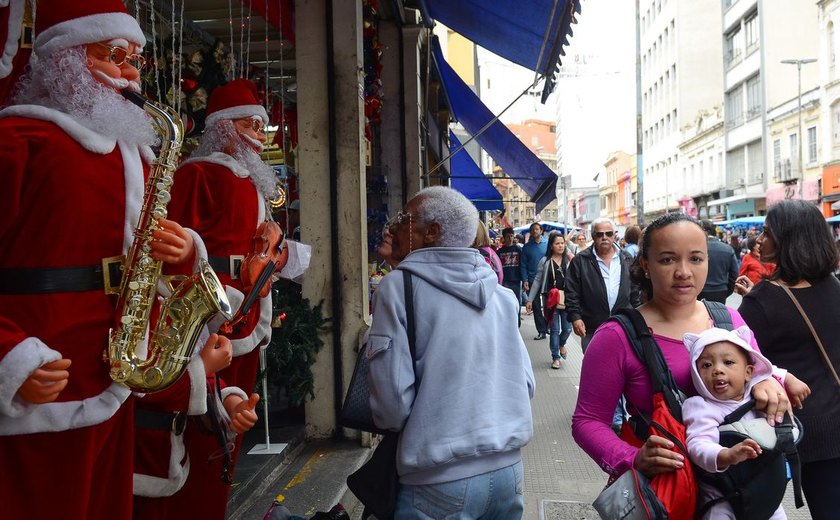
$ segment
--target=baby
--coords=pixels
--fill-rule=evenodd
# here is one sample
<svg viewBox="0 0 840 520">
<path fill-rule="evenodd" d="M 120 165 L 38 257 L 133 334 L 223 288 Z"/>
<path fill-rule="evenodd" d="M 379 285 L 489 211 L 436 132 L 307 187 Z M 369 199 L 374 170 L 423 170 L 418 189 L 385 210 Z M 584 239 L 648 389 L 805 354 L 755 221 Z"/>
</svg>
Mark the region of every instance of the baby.
<svg viewBox="0 0 840 520">
<path fill-rule="evenodd" d="M 731 331 L 718 328 L 711 328 L 699 334 L 684 334 L 684 343 L 689 350 L 693 383 L 699 395 L 688 399 L 683 406 L 683 418 L 687 431 L 687 447 L 691 461 L 709 473 L 725 471 L 728 467 L 759 456 L 762 450 L 759 444 L 753 439 L 747 439 L 730 448 L 720 446 L 718 428 L 725 416 L 749 400 L 752 386 L 772 375 L 774 367 L 764 356 L 751 347 L 751 332 L 746 325 Z M 735 518 L 733 509 L 726 501 L 713 506 L 703 518 Z M 709 484 L 701 483 L 700 506 L 713 499 L 721 496 L 720 492 Z M 787 518 L 781 504 L 770 519 L 775 520 Z M 754 410 L 747 413 L 743 419 L 759 417 Z"/>
</svg>

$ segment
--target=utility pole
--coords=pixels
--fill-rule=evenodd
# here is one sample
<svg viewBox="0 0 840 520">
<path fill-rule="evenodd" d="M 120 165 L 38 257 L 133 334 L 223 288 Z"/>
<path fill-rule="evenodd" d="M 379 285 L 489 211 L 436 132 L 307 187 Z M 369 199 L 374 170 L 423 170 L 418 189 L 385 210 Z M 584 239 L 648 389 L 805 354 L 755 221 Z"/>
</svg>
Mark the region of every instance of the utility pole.
<svg viewBox="0 0 840 520">
<path fill-rule="evenodd" d="M 799 135 L 798 142 L 798 158 L 800 178 L 799 181 L 799 199 L 803 200 L 804 179 L 805 181 L 804 172 L 803 147 L 804 137 L 802 130 L 802 97 L 801 74 L 802 65 L 818 61 L 814 58 L 804 58 L 800 59 L 790 59 L 782 60 L 781 63 L 786 64 L 797 65 L 798 87 L 798 131 Z"/>
<path fill-rule="evenodd" d="M 643 150 L 642 109 L 641 76 L 641 48 L 640 35 L 641 29 L 639 0 L 635 0 L 635 35 L 636 57 L 635 69 L 636 91 L 636 159 L 637 181 L 637 222 L 639 226 L 644 226 L 645 222 L 644 192 Z"/>
</svg>

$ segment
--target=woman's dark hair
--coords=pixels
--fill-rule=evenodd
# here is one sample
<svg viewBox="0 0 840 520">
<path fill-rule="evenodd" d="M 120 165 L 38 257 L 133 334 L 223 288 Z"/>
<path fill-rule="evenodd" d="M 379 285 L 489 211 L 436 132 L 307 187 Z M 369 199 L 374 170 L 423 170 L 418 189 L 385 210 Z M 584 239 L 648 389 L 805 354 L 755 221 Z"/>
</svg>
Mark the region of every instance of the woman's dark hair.
<svg viewBox="0 0 840 520">
<path fill-rule="evenodd" d="M 565 238 L 563 234 L 557 231 L 551 231 L 548 235 L 545 258 L 551 258 L 552 254 L 552 249 L 553 241 L 559 238 L 563 238 L 565 243 Z"/>
<path fill-rule="evenodd" d="M 641 267 L 638 260 L 640 258 L 648 259 L 648 253 L 654 236 L 656 232 L 670 225 L 680 222 L 689 222 L 694 224 L 706 235 L 705 231 L 696 219 L 684 213 L 668 213 L 657 218 L 647 226 L 641 236 L 639 247 L 639 253 L 630 268 L 630 273 L 631 281 L 636 284 L 645 295 L 649 301 L 653 296 L 653 288 L 650 279 L 645 277 L 644 271 Z"/>
<path fill-rule="evenodd" d="M 641 234 L 641 227 L 633 225 L 627 228 L 624 237 L 625 241 L 629 244 L 638 244 Z"/>
<path fill-rule="evenodd" d="M 771 260 L 777 264 L 777 268 L 767 279 L 772 280 L 781 280 L 789 284 L 795 284 L 802 280 L 814 282 L 833 274 L 838 262 L 838 251 L 830 228 L 824 217 L 815 205 L 801 200 L 783 200 L 769 208 L 765 221 L 764 233 L 769 235 L 775 244 L 775 254 Z"/>
</svg>

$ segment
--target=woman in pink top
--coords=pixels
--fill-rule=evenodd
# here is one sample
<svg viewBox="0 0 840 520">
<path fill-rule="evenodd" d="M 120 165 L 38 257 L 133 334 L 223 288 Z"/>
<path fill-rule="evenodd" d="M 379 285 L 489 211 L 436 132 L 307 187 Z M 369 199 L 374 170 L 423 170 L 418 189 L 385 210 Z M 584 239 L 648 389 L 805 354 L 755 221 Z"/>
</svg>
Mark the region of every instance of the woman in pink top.
<svg viewBox="0 0 840 520">
<path fill-rule="evenodd" d="M 649 477 L 674 470 L 687 463 L 681 455 L 671 450 L 672 443 L 663 437 L 651 435 L 641 448 L 634 447 L 617 437 L 611 428 L 615 404 L 622 394 L 626 396 L 629 412 L 651 413 L 652 407 L 652 389 L 648 373 L 634 353 L 620 325 L 612 321 L 608 321 L 598 329 L 590 343 L 583 361 L 577 405 L 572 420 L 572 431 L 577 444 L 611 477 L 616 477 L 632 466 Z M 677 385 L 688 395 L 696 395 L 691 379 L 689 355 L 682 341 L 683 333 L 700 333 L 711 326 L 710 317 L 703 303 L 696 300 L 705 283 L 708 270 L 706 236 L 697 221 L 685 214 L 667 214 L 657 219 L 647 227 L 642 237 L 638 261 L 631 271 L 632 278 L 648 296 L 647 302 L 638 308 L 660 347 Z M 751 391 L 758 408 L 767 411 L 769 422 L 781 421 L 783 413 L 791 408 L 790 402 L 778 380 L 771 378 L 756 384 Z M 745 324 L 738 312 L 730 308 L 729 312 L 735 328 Z M 779 373 L 789 387 L 796 378 Z M 758 348 L 753 339 L 752 346 Z"/>
</svg>

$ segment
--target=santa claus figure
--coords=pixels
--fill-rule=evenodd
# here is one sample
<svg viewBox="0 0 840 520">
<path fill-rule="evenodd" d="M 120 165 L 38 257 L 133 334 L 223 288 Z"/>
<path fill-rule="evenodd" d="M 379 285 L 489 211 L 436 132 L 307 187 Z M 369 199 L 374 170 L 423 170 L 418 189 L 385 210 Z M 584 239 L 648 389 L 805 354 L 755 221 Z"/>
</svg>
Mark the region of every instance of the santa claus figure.
<svg viewBox="0 0 840 520">
<path fill-rule="evenodd" d="M 114 257 L 127 254 L 143 201 L 145 177 L 157 137 L 147 115 L 120 95 L 122 89 L 139 90 L 140 51 L 145 42 L 143 32 L 119 0 L 68 2 L 39 0 L 31 69 L 20 81 L 11 105 L 0 112 L 0 175 L 4 187 L 0 194 L 0 337 L 0 495 L 4 517 L 110 519 L 131 517 L 134 400 L 127 388 L 112 382 L 104 357 L 110 329 L 116 324 L 115 297 L 105 293 L 104 286 L 120 282 L 112 278 Z M 150 253 L 155 259 L 175 264 L 187 263 L 194 255 L 194 237 L 176 223 L 162 218 Z"/>
<path fill-rule="evenodd" d="M 239 275 L 240 262 L 253 250 L 255 232 L 268 216 L 266 200 L 275 192 L 276 180 L 273 169 L 262 161 L 259 155 L 266 140 L 265 129 L 268 119 L 266 111 L 257 99 L 257 89 L 252 81 L 237 79 L 215 89 L 209 99 L 205 132 L 199 146 L 190 159 L 184 162 L 175 174 L 175 182 L 169 207 L 170 217 L 193 229 L 202 237 L 211 265 L 224 285 L 233 310 L 239 308 L 246 297 L 247 292 Z M 184 488 L 172 497 L 175 511 L 205 519 L 224 518 L 230 486 L 220 478 L 225 460 L 219 456 L 220 447 L 217 439 L 193 428 L 186 431 L 186 444 L 191 463 L 191 470 Z M 260 349 L 266 347 L 270 341 L 272 310 L 270 293 L 253 304 L 246 317 L 243 325 L 226 334 L 234 347 L 232 364 L 219 373 L 223 383 L 251 392 L 255 387 Z M 241 442 L 238 437 L 233 450 L 234 461 Z M 222 390 L 225 409 L 229 408 L 226 391 Z M 256 393 L 250 397 L 249 406 L 256 404 Z"/>
</svg>

